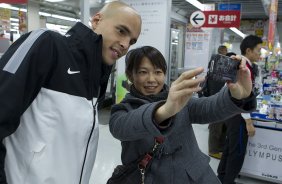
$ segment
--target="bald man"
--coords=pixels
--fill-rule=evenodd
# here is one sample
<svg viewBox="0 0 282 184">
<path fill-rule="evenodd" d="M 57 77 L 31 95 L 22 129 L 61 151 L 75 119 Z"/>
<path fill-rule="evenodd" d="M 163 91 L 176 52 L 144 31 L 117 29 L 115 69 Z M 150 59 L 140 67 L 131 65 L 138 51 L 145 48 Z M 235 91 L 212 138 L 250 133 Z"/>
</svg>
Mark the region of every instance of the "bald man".
<svg viewBox="0 0 282 184">
<path fill-rule="evenodd" d="M 101 102 L 106 91 L 107 83 L 113 64 L 121 57 L 126 54 L 130 46 L 136 43 L 141 29 L 141 19 L 139 14 L 126 4 L 119 2 L 109 3 L 91 18 L 92 29 L 79 22 L 63 36 L 58 33 L 43 29 L 33 31 L 20 37 L 8 50 L 2 57 L 0 61 L 0 134 L 2 142 L 0 149 L 0 184 L 88 184 L 95 159 L 97 149 L 98 133 L 97 104 Z"/>
</svg>

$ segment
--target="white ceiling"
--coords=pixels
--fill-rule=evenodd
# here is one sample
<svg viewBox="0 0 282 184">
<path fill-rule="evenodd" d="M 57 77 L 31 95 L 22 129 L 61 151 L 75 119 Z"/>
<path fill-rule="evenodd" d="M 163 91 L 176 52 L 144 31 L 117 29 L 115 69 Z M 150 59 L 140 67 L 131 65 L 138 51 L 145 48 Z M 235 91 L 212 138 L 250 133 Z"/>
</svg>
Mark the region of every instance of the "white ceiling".
<svg viewBox="0 0 282 184">
<path fill-rule="evenodd" d="M 264 5 L 271 0 L 198 0 L 202 3 L 207 4 L 214 3 L 216 6 L 220 3 L 240 3 L 242 7 L 241 14 L 242 19 L 269 19 L 265 11 Z M 53 14 L 57 14 L 78 19 L 80 19 L 80 0 L 65 0 L 61 2 L 54 3 L 48 2 L 44 0 L 28 0 L 40 4 L 40 11 L 49 13 Z M 185 0 L 172 0 L 172 11 L 188 19 L 192 12 L 196 11 L 197 9 Z M 92 14 L 100 9 L 107 0 L 89 0 L 90 10 Z M 278 0 L 278 19 L 282 19 L 282 0 Z M 57 24 L 63 24 L 68 25 L 70 24 L 61 20 L 52 19 L 47 21 Z"/>
<path fill-rule="evenodd" d="M 240 3 L 242 8 L 241 13 L 242 19 L 267 19 L 268 17 L 265 11 L 266 5 L 270 3 L 270 0 L 197 0 L 204 4 L 216 4 L 216 8 L 219 3 L 236 3 L 236 4 Z M 196 11 L 197 9 L 185 0 L 172 0 L 172 4 L 176 11 L 180 14 L 186 17 L 190 16 L 192 12 Z M 278 17 L 282 19 L 282 0 L 278 0 Z"/>
<path fill-rule="evenodd" d="M 213 3 L 217 5 L 219 3 L 239 3 L 242 5 L 242 9 L 241 13 L 243 19 L 265 19 L 268 17 L 265 12 L 263 4 L 267 4 L 268 0 L 198 0 L 202 3 L 208 4 Z M 60 11 L 63 14 L 68 15 L 75 18 L 79 18 L 80 6 L 80 0 L 65 0 L 61 2 L 55 3 L 46 2 L 45 0 L 29 0 L 35 2 L 40 3 L 41 9 L 48 12 Z M 198 10 L 185 0 L 172 0 L 172 7 L 174 11 L 181 15 L 185 17 L 189 17 L 193 11 Z M 104 4 L 105 0 L 89 0 L 90 7 L 96 9 L 94 8 L 99 8 Z M 278 0 L 279 3 L 278 8 L 278 17 L 282 19 L 282 0 Z"/>
</svg>

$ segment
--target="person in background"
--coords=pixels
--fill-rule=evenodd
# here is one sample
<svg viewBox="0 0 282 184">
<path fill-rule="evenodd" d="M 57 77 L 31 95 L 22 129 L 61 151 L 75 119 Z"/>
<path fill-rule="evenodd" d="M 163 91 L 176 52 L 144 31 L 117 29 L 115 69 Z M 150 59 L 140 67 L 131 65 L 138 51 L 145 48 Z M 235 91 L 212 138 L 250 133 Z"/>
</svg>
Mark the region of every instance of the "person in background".
<svg viewBox="0 0 282 184">
<path fill-rule="evenodd" d="M 32 184 L 88 184 L 94 163 L 97 149 L 98 137 L 97 104 L 103 100 L 112 66 L 119 58 L 126 54 L 130 46 L 137 42 L 141 28 L 141 17 L 132 7 L 121 2 L 115 1 L 104 6 L 91 20 L 92 29 L 79 22 L 74 25 L 64 36 L 52 31 L 41 29 L 25 34 L 16 41 L 3 56 L 0 61 L 0 133 L 1 137 L 0 158 L 0 184 L 19 184 L 23 183 Z"/>
<path fill-rule="evenodd" d="M 109 125 L 110 131 L 114 137 L 121 141 L 122 148 L 122 152 L 121 156 L 122 164 L 127 165 L 132 163 L 151 150 L 155 137 L 163 136 L 164 140 L 160 149 L 156 151 L 154 156 L 148 167 L 145 171 L 145 183 L 168 184 L 205 184 L 209 183 L 216 184 L 221 184 L 209 165 L 210 158 L 201 152 L 197 143 L 192 126 L 193 123 L 200 124 L 204 124 L 208 122 L 217 122 L 245 111 L 252 111 L 256 107 L 254 95 L 251 92 L 251 85 L 250 74 L 245 64 L 245 59 L 242 60 L 238 74 L 238 81 L 235 83 L 230 83 L 217 94 L 210 97 L 196 98 L 192 97 L 194 93 L 200 90 L 199 83 L 203 81 L 203 77 L 194 78 L 203 72 L 203 68 L 198 68 L 182 73 L 179 78 L 174 81 L 169 89 L 165 83 L 167 68 L 166 62 L 163 56 L 156 48 L 148 46 L 145 46 L 131 50 L 126 57 L 126 74 L 128 78 L 132 83 L 130 91 L 125 97 L 120 104 L 117 104 L 112 107 Z M 128 176 L 127 180 L 139 180 L 141 184 L 141 178 L 132 178 Z"/>
<path fill-rule="evenodd" d="M 248 136 L 254 136 L 255 132 L 255 128 L 252 120 L 249 113 L 242 113 L 244 114 L 239 114 L 227 120 L 225 124 L 227 128 L 227 135 L 223 154 L 221 159 L 217 170 L 219 178 L 223 184 L 235 184 L 235 179 L 238 175 L 242 167 L 244 160 L 248 140 Z M 242 40 L 240 47 L 241 53 L 243 58 L 247 60 L 246 66 L 247 66 L 251 73 L 250 78 L 252 80 L 253 88 L 255 94 L 254 86 L 255 78 L 258 74 L 257 65 L 254 64 L 254 62 L 258 61 L 260 57 L 260 52 L 262 45 L 262 39 L 259 37 L 253 35 L 249 35 Z"/>
<path fill-rule="evenodd" d="M 6 52 L 10 45 L 10 41 L 8 37 L 6 37 L 8 36 L 4 34 L 4 30 L 1 30 L 0 33 L 0 59 L 3 54 L 4 53 Z"/>
<path fill-rule="evenodd" d="M 226 127 L 224 122 L 216 122 L 218 123 L 209 124 L 208 129 L 209 129 L 208 146 L 208 152 L 209 156 L 214 157 L 212 158 L 220 159 L 224 148 L 224 146 L 226 135 Z M 225 82 L 218 81 L 211 79 L 207 74 L 207 92 L 206 96 L 211 96 L 215 94 L 221 90 L 221 89 L 225 84 Z M 227 47 L 221 44 L 218 48 L 218 54 L 226 55 L 227 51 Z M 210 70 L 210 63 L 209 61 L 208 70 Z"/>
<path fill-rule="evenodd" d="M 3 30 L 1 30 L 0 33 L 0 39 L 4 38 L 4 34 L 5 35 Z"/>
<path fill-rule="evenodd" d="M 226 55 L 228 51 L 227 47 L 224 45 L 220 45 L 218 48 L 218 54 Z"/>
</svg>

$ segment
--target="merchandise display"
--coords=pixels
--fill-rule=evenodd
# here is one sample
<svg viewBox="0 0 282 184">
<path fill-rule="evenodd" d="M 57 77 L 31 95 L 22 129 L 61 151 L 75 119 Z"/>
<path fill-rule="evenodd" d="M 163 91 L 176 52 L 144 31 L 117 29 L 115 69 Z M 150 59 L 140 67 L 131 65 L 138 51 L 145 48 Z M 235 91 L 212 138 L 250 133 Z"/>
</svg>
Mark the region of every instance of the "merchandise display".
<svg viewBox="0 0 282 184">
<path fill-rule="evenodd" d="M 268 127 L 277 128 L 281 127 L 282 121 L 282 63 L 279 56 L 268 56 L 270 57 L 265 59 L 272 62 L 265 62 L 264 66 L 260 65 L 260 79 L 256 80 L 256 87 L 259 94 L 257 98 L 257 111 L 252 113 L 251 116 L 255 120 L 255 125 Z"/>
<path fill-rule="evenodd" d="M 282 166 L 281 164 L 282 160 L 282 145 L 280 139 L 282 135 L 282 65 L 279 56 L 271 56 L 265 60 L 272 61 L 270 62 L 262 62 L 260 66 L 260 77 L 257 82 L 258 82 L 255 86 L 258 92 L 257 101 L 257 111 L 250 114 L 254 122 L 256 129 L 255 137 L 249 137 L 244 163 L 242 168 L 240 174 L 262 180 L 278 183 L 282 183 L 282 176 L 281 172 Z"/>
</svg>

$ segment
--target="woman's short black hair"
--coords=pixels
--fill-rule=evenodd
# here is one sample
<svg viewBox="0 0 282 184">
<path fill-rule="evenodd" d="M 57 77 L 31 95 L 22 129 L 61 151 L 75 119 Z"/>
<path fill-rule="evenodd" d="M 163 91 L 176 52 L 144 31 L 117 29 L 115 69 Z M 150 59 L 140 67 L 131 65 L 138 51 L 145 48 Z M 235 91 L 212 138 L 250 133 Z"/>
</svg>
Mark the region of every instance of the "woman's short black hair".
<svg viewBox="0 0 282 184">
<path fill-rule="evenodd" d="M 138 69 L 140 65 L 142 60 L 146 57 L 152 64 L 154 67 L 159 68 L 166 74 L 167 69 L 167 65 L 165 59 L 161 53 L 160 51 L 153 47 L 149 46 L 144 46 L 134 49 L 130 50 L 127 54 L 125 59 L 126 67 L 125 73 L 126 73 L 127 78 L 131 79 L 130 78 L 132 75 L 134 71 L 135 73 Z"/>
</svg>

